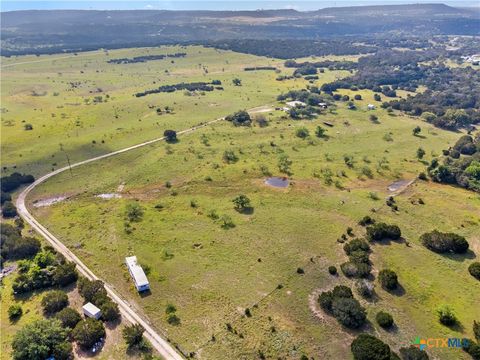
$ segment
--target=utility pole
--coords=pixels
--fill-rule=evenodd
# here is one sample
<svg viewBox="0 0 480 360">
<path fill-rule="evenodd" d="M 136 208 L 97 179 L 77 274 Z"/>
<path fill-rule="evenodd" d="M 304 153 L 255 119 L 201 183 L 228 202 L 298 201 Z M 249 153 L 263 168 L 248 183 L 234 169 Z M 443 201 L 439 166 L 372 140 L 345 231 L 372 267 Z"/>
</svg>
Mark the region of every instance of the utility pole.
<svg viewBox="0 0 480 360">
<path fill-rule="evenodd" d="M 70 160 L 68 154 L 63 147 L 63 145 L 64 144 L 60 143 L 60 150 L 64 152 L 66 157 L 69 168 L 70 173 L 72 177 L 73 177 L 73 176 Z"/>
</svg>

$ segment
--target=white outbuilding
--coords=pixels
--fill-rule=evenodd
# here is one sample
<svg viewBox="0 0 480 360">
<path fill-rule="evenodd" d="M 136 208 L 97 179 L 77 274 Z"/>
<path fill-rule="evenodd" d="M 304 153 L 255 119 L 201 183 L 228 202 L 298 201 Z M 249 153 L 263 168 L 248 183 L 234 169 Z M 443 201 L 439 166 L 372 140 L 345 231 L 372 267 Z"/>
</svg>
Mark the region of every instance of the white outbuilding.
<svg viewBox="0 0 480 360">
<path fill-rule="evenodd" d="M 374 110 L 375 109 L 375 105 L 371 104 L 368 104 L 367 106 L 368 110 Z"/>
<path fill-rule="evenodd" d="M 140 292 L 150 290 L 149 282 L 141 266 L 138 264 L 136 256 L 132 256 L 130 257 L 126 257 L 125 260 L 127 266 L 131 276 L 135 284 L 136 289 Z"/>
<path fill-rule="evenodd" d="M 87 317 L 91 318 L 98 319 L 101 317 L 101 310 L 93 304 L 89 302 L 82 307 L 84 315 Z"/>
</svg>

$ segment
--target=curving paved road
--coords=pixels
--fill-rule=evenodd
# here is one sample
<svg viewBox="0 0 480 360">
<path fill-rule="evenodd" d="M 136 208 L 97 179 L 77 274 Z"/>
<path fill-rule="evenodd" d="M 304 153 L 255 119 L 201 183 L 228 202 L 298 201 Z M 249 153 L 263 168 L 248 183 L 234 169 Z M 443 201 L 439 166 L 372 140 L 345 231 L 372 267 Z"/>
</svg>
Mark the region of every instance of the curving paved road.
<svg viewBox="0 0 480 360">
<path fill-rule="evenodd" d="M 99 279 L 81 260 L 60 241 L 35 219 L 28 210 L 25 203 L 26 197 L 34 188 L 48 179 L 58 174 L 71 169 L 67 166 L 56 170 L 41 177 L 24 189 L 19 195 L 16 201 L 16 205 L 18 213 L 26 222 L 49 242 L 54 248 L 65 256 L 69 261 L 73 261 L 76 265 L 80 273 L 91 280 Z M 130 322 L 141 324 L 145 329 L 145 337 L 151 342 L 153 347 L 167 360 L 183 360 L 183 358 L 174 348 L 174 347 L 161 336 L 134 310 L 128 302 L 117 294 L 109 284 L 105 283 L 105 287 L 109 295 L 119 306 L 122 316 Z M 165 140 L 165 136 L 155 139 L 89 159 L 76 163 L 71 165 L 71 168 L 83 165 L 119 154 L 148 145 L 154 143 Z M 186 134 L 224 119 L 223 117 L 179 132 L 176 135 Z"/>
</svg>

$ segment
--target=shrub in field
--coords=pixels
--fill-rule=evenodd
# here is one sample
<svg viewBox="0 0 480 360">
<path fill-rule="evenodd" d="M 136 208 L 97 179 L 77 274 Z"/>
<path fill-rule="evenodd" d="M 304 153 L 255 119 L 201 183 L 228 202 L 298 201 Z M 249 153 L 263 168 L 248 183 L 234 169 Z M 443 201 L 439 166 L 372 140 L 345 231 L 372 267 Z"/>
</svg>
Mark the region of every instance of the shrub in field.
<svg viewBox="0 0 480 360">
<path fill-rule="evenodd" d="M 469 273 L 478 280 L 480 280 L 480 262 L 475 262 L 471 264 L 470 264 L 468 268 Z"/>
<path fill-rule="evenodd" d="M 366 252 L 370 251 L 370 247 L 369 245 L 365 240 L 361 239 L 354 239 L 344 245 L 343 248 L 346 254 L 349 255 L 353 252 L 356 251 L 360 250 Z"/>
<path fill-rule="evenodd" d="M 337 269 L 336 267 L 332 265 L 333 266 L 329 266 L 328 270 L 331 275 L 336 275 L 337 273 Z"/>
<path fill-rule="evenodd" d="M 418 347 L 411 345 L 412 346 L 401 348 L 399 349 L 402 360 L 429 360 L 429 358 L 428 354 L 424 351 L 419 349 Z"/>
<path fill-rule="evenodd" d="M 18 319 L 22 316 L 23 312 L 21 305 L 18 304 L 14 304 L 10 306 L 8 310 L 8 314 L 10 321 L 14 321 Z"/>
<path fill-rule="evenodd" d="M 441 305 L 437 310 L 437 315 L 440 322 L 442 324 L 446 326 L 451 326 L 456 324 L 457 320 L 456 316 L 451 308 L 447 305 Z"/>
<path fill-rule="evenodd" d="M 355 286 L 357 291 L 359 295 L 365 298 L 368 298 L 372 297 L 374 289 L 374 284 L 371 282 L 364 279 L 356 281 Z"/>
<path fill-rule="evenodd" d="M 338 298 L 334 298 L 332 305 L 332 312 L 337 321 L 343 325 L 349 328 L 357 328 L 361 326 L 365 323 L 366 319 L 366 315 L 365 310 L 359 303 L 355 298 L 349 298 L 342 297 Z"/>
<path fill-rule="evenodd" d="M 367 334 L 361 334 L 355 338 L 351 344 L 351 349 L 353 356 L 354 360 L 392 360 L 392 354 L 389 346 L 377 338 L 371 335 Z"/>
<path fill-rule="evenodd" d="M 380 241 L 384 239 L 389 239 L 396 240 L 401 237 L 401 232 L 400 228 L 396 225 L 389 225 L 385 223 L 376 223 L 367 227 L 367 238 L 371 241 Z"/>
<path fill-rule="evenodd" d="M 377 313 L 376 318 L 377 323 L 383 328 L 387 329 L 388 328 L 392 327 L 394 322 L 393 318 L 390 314 L 386 312 L 381 311 Z"/>
<path fill-rule="evenodd" d="M 389 290 L 393 290 L 397 288 L 398 284 L 398 279 L 397 274 L 392 270 L 388 269 L 384 269 L 379 272 L 379 280 L 383 288 Z"/>
<path fill-rule="evenodd" d="M 420 240 L 424 246 L 433 251 L 439 253 L 465 253 L 469 247 L 468 243 L 464 237 L 454 233 L 443 233 L 437 230 L 433 230 L 420 236 Z"/>
</svg>

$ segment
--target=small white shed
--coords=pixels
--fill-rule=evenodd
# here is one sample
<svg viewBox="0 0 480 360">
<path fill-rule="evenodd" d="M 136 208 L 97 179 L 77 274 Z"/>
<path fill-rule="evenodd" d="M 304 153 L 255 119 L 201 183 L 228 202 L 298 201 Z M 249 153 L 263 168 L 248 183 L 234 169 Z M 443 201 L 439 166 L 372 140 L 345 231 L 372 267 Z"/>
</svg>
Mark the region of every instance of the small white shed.
<svg viewBox="0 0 480 360">
<path fill-rule="evenodd" d="M 371 104 L 368 104 L 367 106 L 368 110 L 374 110 L 375 109 L 375 105 Z"/>
<path fill-rule="evenodd" d="M 101 317 L 101 310 L 93 304 L 89 302 L 82 307 L 84 315 L 87 317 L 98 319 Z"/>
</svg>

